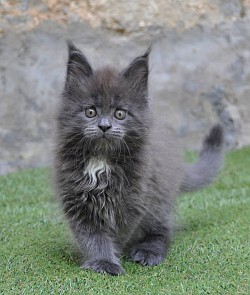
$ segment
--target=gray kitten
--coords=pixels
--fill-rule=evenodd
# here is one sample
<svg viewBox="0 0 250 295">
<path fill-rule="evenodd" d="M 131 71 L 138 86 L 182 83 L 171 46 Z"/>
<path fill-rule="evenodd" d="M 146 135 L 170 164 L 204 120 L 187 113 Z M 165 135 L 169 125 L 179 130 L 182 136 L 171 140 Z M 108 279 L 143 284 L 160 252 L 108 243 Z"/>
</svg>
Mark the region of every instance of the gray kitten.
<svg viewBox="0 0 250 295">
<path fill-rule="evenodd" d="M 217 174 L 221 165 L 223 145 L 223 131 L 221 125 L 214 126 L 204 141 L 202 150 L 198 162 L 192 165 L 183 164 L 178 152 L 178 147 L 172 144 L 152 119 L 148 97 L 148 60 L 150 49 L 132 61 L 122 72 L 108 66 L 94 71 L 83 53 L 69 41 L 68 46 L 69 52 L 66 81 L 57 119 L 57 138 L 55 164 L 55 182 L 56 192 L 62 204 L 64 211 L 83 255 L 83 267 L 92 270 L 116 275 L 124 272 L 119 259 L 122 253 L 128 253 L 130 259 L 142 265 L 157 265 L 162 262 L 169 246 L 172 230 L 171 214 L 174 200 L 177 194 L 201 188 L 209 184 Z"/>
</svg>

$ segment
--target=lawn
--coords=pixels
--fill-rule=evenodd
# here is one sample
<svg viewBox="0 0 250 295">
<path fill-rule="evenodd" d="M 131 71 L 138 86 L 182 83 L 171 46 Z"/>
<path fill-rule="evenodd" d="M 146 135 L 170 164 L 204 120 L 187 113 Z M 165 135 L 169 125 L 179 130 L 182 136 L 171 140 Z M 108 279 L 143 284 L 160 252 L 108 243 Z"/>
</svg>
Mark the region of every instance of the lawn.
<svg viewBox="0 0 250 295">
<path fill-rule="evenodd" d="M 172 244 L 171 250 L 164 263 L 159 266 L 145 268 L 123 259 L 123 265 L 126 271 L 125 276 L 113 277 L 93 273 L 79 268 L 79 259 L 73 240 L 56 201 L 53 197 L 48 169 L 42 169 L 28 170 L 0 177 L 0 294 L 135 294 L 250 294 L 249 287 L 250 270 L 249 265 L 250 184 L 250 147 L 229 153 L 226 157 L 226 162 L 222 173 L 213 186 L 198 192 L 181 196 L 178 201 L 177 211 L 178 229 Z"/>
</svg>

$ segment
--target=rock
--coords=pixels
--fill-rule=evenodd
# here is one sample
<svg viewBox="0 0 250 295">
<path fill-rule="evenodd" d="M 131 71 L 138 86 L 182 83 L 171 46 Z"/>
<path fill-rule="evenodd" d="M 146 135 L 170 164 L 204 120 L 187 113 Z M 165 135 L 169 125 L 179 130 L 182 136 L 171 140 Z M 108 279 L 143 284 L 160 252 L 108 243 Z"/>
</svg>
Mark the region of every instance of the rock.
<svg viewBox="0 0 250 295">
<path fill-rule="evenodd" d="M 152 1 L 148 8 L 140 6 L 144 1 L 130 2 L 116 2 L 103 0 L 88 2 L 89 15 L 98 9 L 97 17 L 104 28 L 94 28 L 82 21 L 84 16 L 77 12 L 77 7 L 68 6 L 64 13 L 73 17 L 78 22 L 65 24 L 50 21 L 38 22 L 37 26 L 24 29 L 26 21 L 20 31 L 16 27 L 16 22 L 9 22 L 0 40 L 0 95 L 1 99 L 0 116 L 0 173 L 12 172 L 17 169 L 51 164 L 54 119 L 56 107 L 62 90 L 65 76 L 67 55 L 65 40 L 70 38 L 82 49 L 95 66 L 110 64 L 124 67 L 135 57 L 144 51 L 153 42 L 153 49 L 150 60 L 150 96 L 157 116 L 165 127 L 169 126 L 183 143 L 186 149 L 199 149 L 202 139 L 212 125 L 219 121 L 225 126 L 227 146 L 233 148 L 250 144 L 250 53 L 249 49 L 250 31 L 250 23 L 248 13 L 249 1 Z M 131 7 L 131 16 L 126 12 Z M 54 11 L 50 6 L 47 11 Z M 75 1 L 77 6 L 81 2 Z"/>
<path fill-rule="evenodd" d="M 145 2 L 145 0 L 129 1 L 103 0 L 94 0 L 88 2 L 88 6 L 87 10 L 95 15 L 95 16 L 103 26 L 109 29 L 130 33 L 135 31 L 139 31 L 144 28 L 155 28 L 160 27 L 169 30 L 177 29 L 183 31 L 191 28 L 197 25 L 206 25 L 213 26 L 222 22 L 230 22 L 239 18 L 250 6 L 249 1 L 229 0 L 231 1 L 205 0 L 178 1 L 174 0 L 153 0 Z"/>
</svg>

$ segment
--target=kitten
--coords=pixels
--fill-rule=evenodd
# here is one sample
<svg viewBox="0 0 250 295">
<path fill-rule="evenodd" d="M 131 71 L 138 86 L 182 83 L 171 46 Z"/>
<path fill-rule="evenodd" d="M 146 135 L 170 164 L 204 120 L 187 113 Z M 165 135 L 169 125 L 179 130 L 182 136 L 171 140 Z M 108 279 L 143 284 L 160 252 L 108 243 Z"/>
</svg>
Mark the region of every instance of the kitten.
<svg viewBox="0 0 250 295">
<path fill-rule="evenodd" d="M 171 214 L 174 200 L 177 194 L 201 188 L 209 184 L 216 175 L 221 165 L 223 145 L 223 131 L 220 125 L 214 126 L 204 141 L 202 150 L 198 162 L 192 165 L 183 164 L 179 155 L 177 146 L 173 145 L 152 119 L 148 96 L 148 60 L 150 49 L 132 61 L 122 72 L 108 66 L 94 71 L 83 53 L 69 41 L 68 48 L 69 52 L 66 81 L 57 119 L 57 139 L 55 161 L 55 182 L 56 192 L 62 204 L 63 209 L 83 255 L 83 268 L 116 275 L 124 272 L 119 260 L 122 253 L 128 253 L 130 259 L 142 265 L 156 266 L 163 260 L 169 246 L 172 230 Z"/>
</svg>

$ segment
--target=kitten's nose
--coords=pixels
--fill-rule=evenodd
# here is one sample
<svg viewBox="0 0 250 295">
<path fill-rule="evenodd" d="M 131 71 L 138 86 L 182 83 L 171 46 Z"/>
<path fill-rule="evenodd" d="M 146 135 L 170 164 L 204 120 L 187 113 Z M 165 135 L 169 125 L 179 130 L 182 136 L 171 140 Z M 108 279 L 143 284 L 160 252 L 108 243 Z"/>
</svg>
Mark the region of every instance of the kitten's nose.
<svg viewBox="0 0 250 295">
<path fill-rule="evenodd" d="M 110 126 L 112 125 L 98 125 L 99 128 L 104 132 L 105 132 L 112 127 Z"/>
<path fill-rule="evenodd" d="M 99 128 L 104 132 L 105 132 L 111 128 L 112 126 L 110 122 L 108 120 L 102 119 L 98 125 Z"/>
</svg>

